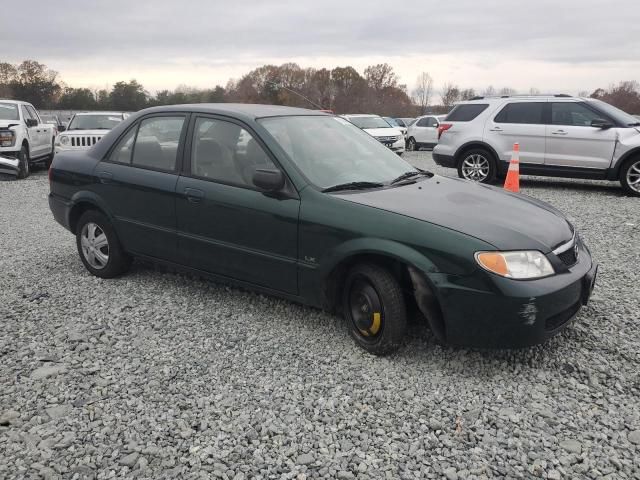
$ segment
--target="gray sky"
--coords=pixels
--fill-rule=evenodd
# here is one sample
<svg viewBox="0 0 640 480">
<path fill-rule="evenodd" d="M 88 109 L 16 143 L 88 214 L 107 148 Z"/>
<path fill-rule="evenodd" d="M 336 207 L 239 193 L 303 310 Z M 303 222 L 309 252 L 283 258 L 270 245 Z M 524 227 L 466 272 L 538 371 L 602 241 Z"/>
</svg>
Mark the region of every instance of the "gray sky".
<svg viewBox="0 0 640 480">
<path fill-rule="evenodd" d="M 417 1 L 303 0 L 185 0 L 181 2 L 160 0 L 111 0 L 107 1 L 33 0 L 11 3 L 11 14 L 4 19 L 0 33 L 0 61 L 18 62 L 26 58 L 35 59 L 60 72 L 62 79 L 69 85 L 102 88 L 119 80 L 138 79 L 150 92 L 183 84 L 201 88 L 223 84 L 262 64 L 294 61 L 305 67 L 351 65 L 361 71 L 369 64 L 387 62 L 393 66 L 403 83 L 412 88 L 420 71 L 429 71 L 438 89 L 446 81 L 481 90 L 490 84 L 497 88 L 509 86 L 525 92 L 532 86 L 544 91 L 576 93 L 623 80 L 640 80 L 640 2 L 636 0 L 492 0 Z"/>
</svg>

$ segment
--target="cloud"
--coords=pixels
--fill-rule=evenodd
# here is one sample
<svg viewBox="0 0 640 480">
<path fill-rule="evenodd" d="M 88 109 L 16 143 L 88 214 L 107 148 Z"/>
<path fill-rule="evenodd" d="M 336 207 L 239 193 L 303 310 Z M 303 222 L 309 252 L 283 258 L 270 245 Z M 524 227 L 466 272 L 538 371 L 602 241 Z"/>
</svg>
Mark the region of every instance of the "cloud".
<svg viewBox="0 0 640 480">
<path fill-rule="evenodd" d="M 2 60 L 15 61 L 34 58 L 61 72 L 64 78 L 95 78 L 95 84 L 112 78 L 112 74 L 125 74 L 154 84 L 154 88 L 162 88 L 162 71 L 172 80 L 181 70 L 184 83 L 200 84 L 207 75 L 216 83 L 225 83 L 222 74 L 246 71 L 270 59 L 278 63 L 305 58 L 313 65 L 317 59 L 328 59 L 336 64 L 360 64 L 363 58 L 376 58 L 406 67 L 414 58 L 415 72 L 402 66 L 403 81 L 410 83 L 422 69 L 452 74 L 451 81 L 473 86 L 464 72 L 484 71 L 496 77 L 508 64 L 541 65 L 567 73 L 573 65 L 580 73 L 587 69 L 611 72 L 611 64 L 617 65 L 615 71 L 628 71 L 631 79 L 640 77 L 637 53 L 640 49 L 640 36 L 631 34 L 640 22 L 640 11 L 635 0 L 619 0 L 613 5 L 591 0 L 533 0 L 526 2 L 507 0 L 458 0 L 454 2 L 406 0 L 400 3 L 376 0 L 270 1 L 187 0 L 180 2 L 157 0 L 114 0 L 81 4 L 74 0 L 38 3 L 18 2 L 12 6 L 12 22 L 3 22 L 0 43 L 6 46 Z M 508 83 L 516 77 L 508 70 L 491 83 Z M 566 83 L 577 85 L 581 80 L 576 77 Z M 536 72 L 520 72 L 537 78 Z"/>
</svg>

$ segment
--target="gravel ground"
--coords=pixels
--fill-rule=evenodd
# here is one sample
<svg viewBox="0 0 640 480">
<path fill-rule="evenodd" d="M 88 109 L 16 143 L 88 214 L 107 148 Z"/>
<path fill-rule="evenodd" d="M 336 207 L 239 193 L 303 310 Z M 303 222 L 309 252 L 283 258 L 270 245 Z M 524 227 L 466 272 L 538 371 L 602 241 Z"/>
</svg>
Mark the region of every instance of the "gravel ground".
<svg viewBox="0 0 640 480">
<path fill-rule="evenodd" d="M 640 200 L 624 197 L 616 184 L 523 178 L 523 192 L 549 202 L 568 214 L 600 263 L 599 281 L 591 303 L 565 332 L 543 346 L 517 351 L 483 351 L 439 346 L 424 324 L 413 322 L 404 349 L 388 358 L 374 358 L 354 346 L 340 320 L 315 309 L 135 264 L 129 276 L 105 281 L 88 275 L 77 256 L 73 237 L 54 222 L 47 206 L 47 174 L 41 171 L 23 181 L 0 182 L 0 362 L 0 478 L 283 478 L 393 479 L 576 478 L 640 479 L 640 339 L 638 335 L 640 304 Z M 418 166 L 453 175 L 434 166 L 429 152 L 410 153 L 405 157 Z"/>
</svg>

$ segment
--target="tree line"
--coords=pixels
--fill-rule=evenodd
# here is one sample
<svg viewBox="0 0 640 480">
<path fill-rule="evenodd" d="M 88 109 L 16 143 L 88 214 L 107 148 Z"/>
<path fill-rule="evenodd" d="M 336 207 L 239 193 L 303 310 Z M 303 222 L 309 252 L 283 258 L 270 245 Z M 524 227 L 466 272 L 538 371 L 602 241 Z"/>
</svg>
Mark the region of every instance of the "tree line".
<svg viewBox="0 0 640 480">
<path fill-rule="evenodd" d="M 446 113 L 456 102 L 480 95 L 512 95 L 518 93 L 514 88 L 489 86 L 480 91 L 445 82 L 436 93 L 433 77 L 427 72 L 422 72 L 417 78 L 415 88 L 410 91 L 402 84 L 391 66 L 385 63 L 369 66 L 361 73 L 351 66 L 330 69 L 303 68 L 293 62 L 280 65 L 265 65 L 252 70 L 238 79 L 232 79 L 224 86 L 219 85 L 208 89 L 196 88 L 183 85 L 173 90 L 161 90 L 152 95 L 137 80 L 119 81 L 109 89 L 74 88 L 63 83 L 57 72 L 34 60 L 26 60 L 18 64 L 0 62 L 0 98 L 27 100 L 39 109 L 136 111 L 147 107 L 173 104 L 230 102 L 274 104 L 332 110 L 338 113 L 373 113 L 398 117 L 410 117 L 427 113 Z M 606 88 L 598 88 L 593 93 L 581 92 L 580 96 L 589 96 L 603 100 L 631 113 L 640 113 L 640 85 L 635 81 L 624 81 Z M 531 88 L 526 94 L 539 94 L 539 89 Z"/>
</svg>

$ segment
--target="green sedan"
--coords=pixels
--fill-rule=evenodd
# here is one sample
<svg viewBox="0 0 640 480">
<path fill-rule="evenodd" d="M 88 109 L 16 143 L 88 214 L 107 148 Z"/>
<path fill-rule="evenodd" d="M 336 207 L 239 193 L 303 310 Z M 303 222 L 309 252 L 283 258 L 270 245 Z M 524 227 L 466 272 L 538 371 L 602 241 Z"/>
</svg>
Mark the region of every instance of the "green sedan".
<svg viewBox="0 0 640 480">
<path fill-rule="evenodd" d="M 303 109 L 263 105 L 203 104 L 152 108 L 133 114 L 88 151 L 57 154 L 50 170 L 50 207 L 55 219 L 75 235 L 80 258 L 89 272 L 104 279 L 124 274 L 135 256 L 342 314 L 356 343 L 373 354 L 391 353 L 403 343 L 410 304 L 415 304 L 441 342 L 484 347 L 521 347 L 542 342 L 562 330 L 589 299 L 598 269 L 580 235 L 561 213 L 545 203 L 480 184 L 435 175 L 411 166 L 370 136 L 340 117 Z"/>
</svg>

